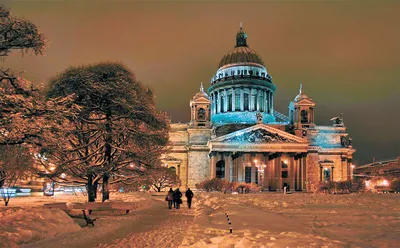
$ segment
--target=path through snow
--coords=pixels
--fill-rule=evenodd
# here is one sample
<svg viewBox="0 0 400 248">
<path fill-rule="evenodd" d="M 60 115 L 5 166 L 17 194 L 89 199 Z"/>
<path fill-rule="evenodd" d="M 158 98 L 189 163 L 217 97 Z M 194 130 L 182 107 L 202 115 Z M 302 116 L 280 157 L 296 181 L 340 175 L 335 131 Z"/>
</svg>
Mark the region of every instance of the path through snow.
<svg viewBox="0 0 400 248">
<path fill-rule="evenodd" d="M 184 209 L 178 210 L 171 210 L 167 209 L 166 202 L 159 200 L 146 201 L 149 205 L 133 213 L 128 215 L 108 216 L 104 217 L 100 216 L 96 223 L 96 227 L 85 227 L 78 231 L 59 235 L 55 237 L 23 246 L 28 248 L 75 247 L 73 248 L 102 247 L 161 247 L 177 247 L 182 242 L 185 230 L 193 218 L 189 211 Z"/>
</svg>

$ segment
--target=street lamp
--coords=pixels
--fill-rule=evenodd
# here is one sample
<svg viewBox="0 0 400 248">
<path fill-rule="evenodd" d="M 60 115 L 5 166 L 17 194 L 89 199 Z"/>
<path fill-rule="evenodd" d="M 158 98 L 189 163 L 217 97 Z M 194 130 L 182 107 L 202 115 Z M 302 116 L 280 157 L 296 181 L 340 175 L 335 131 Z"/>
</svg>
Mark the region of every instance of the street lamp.
<svg viewBox="0 0 400 248">
<path fill-rule="evenodd" d="M 259 180 L 257 180 L 259 185 L 263 185 L 263 176 L 264 168 L 267 166 L 264 164 L 259 164 L 257 159 L 254 160 L 254 161 L 256 168 L 257 166 L 258 176 L 260 178 L 256 178 Z"/>
<path fill-rule="evenodd" d="M 353 164 L 349 167 L 351 167 L 351 179 L 353 179 L 353 171 L 356 166 Z"/>
</svg>

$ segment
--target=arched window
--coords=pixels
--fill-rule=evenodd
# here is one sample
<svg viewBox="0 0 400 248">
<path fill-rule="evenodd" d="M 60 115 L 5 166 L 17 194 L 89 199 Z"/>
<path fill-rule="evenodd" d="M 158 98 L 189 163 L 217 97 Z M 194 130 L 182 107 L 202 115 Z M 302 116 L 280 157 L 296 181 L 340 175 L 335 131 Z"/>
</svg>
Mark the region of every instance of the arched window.
<svg viewBox="0 0 400 248">
<path fill-rule="evenodd" d="M 302 110 L 301 113 L 301 123 L 308 123 L 308 111 L 304 110 Z"/>
<path fill-rule="evenodd" d="M 206 113 L 205 109 L 201 108 L 198 110 L 198 120 L 201 121 L 205 121 L 206 119 Z"/>
<path fill-rule="evenodd" d="M 229 94 L 228 97 L 228 112 L 231 111 L 232 111 L 232 94 Z"/>
<path fill-rule="evenodd" d="M 247 110 L 248 112 L 249 108 L 249 95 L 248 93 L 244 93 L 244 108 L 245 112 Z"/>
<path fill-rule="evenodd" d="M 168 168 L 170 171 L 176 174 L 176 168 L 173 166 L 172 166 Z"/>
<path fill-rule="evenodd" d="M 217 162 L 216 167 L 216 178 L 221 178 L 222 180 L 225 176 L 225 161 L 221 160 Z"/>
<path fill-rule="evenodd" d="M 240 93 L 241 92 L 237 91 L 235 93 L 235 110 L 238 111 L 240 110 Z"/>
<path fill-rule="evenodd" d="M 324 168 L 324 172 L 323 170 L 324 176 L 324 181 L 330 181 L 331 177 L 331 172 L 329 168 Z"/>
</svg>

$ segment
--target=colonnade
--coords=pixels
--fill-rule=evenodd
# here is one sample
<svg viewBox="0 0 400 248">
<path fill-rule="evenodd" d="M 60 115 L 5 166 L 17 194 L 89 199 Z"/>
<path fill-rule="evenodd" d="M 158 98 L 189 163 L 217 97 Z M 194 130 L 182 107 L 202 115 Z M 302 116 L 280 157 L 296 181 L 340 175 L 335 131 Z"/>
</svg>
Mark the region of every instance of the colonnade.
<svg viewBox="0 0 400 248">
<path fill-rule="evenodd" d="M 267 152 L 259 153 L 231 152 L 210 152 L 210 178 L 221 178 L 225 180 L 241 182 L 256 183 L 266 190 L 282 190 L 285 186 L 290 189 L 299 190 L 306 190 L 306 163 L 307 153 L 287 153 L 279 152 L 271 153 Z"/>
<path fill-rule="evenodd" d="M 212 105 L 211 109 L 213 114 L 228 112 L 243 111 L 254 111 L 272 113 L 273 109 L 273 93 L 271 90 L 254 87 L 233 87 L 231 88 L 219 89 L 211 93 Z M 245 106 L 245 94 L 247 94 L 247 102 Z"/>
</svg>

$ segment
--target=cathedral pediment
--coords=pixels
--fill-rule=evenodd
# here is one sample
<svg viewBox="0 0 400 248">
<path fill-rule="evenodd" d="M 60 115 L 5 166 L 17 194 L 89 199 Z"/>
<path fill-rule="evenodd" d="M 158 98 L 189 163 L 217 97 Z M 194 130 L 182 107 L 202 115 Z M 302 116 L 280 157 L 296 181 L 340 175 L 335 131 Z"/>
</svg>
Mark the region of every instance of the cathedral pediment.
<svg viewBox="0 0 400 248">
<path fill-rule="evenodd" d="M 310 106 L 314 106 L 315 104 L 314 102 L 308 99 L 303 99 L 301 100 L 297 102 L 296 101 L 296 105 Z"/>
<path fill-rule="evenodd" d="M 285 143 L 306 144 L 309 142 L 304 139 L 264 124 L 259 124 L 251 127 L 240 130 L 211 140 L 211 142 L 216 143 L 256 143 L 254 144 L 261 143 L 259 144 L 268 143 Z"/>
<path fill-rule="evenodd" d="M 199 97 L 193 100 L 193 101 L 197 103 L 199 102 L 202 103 L 209 103 L 210 101 L 208 98 L 204 97 Z"/>
</svg>

